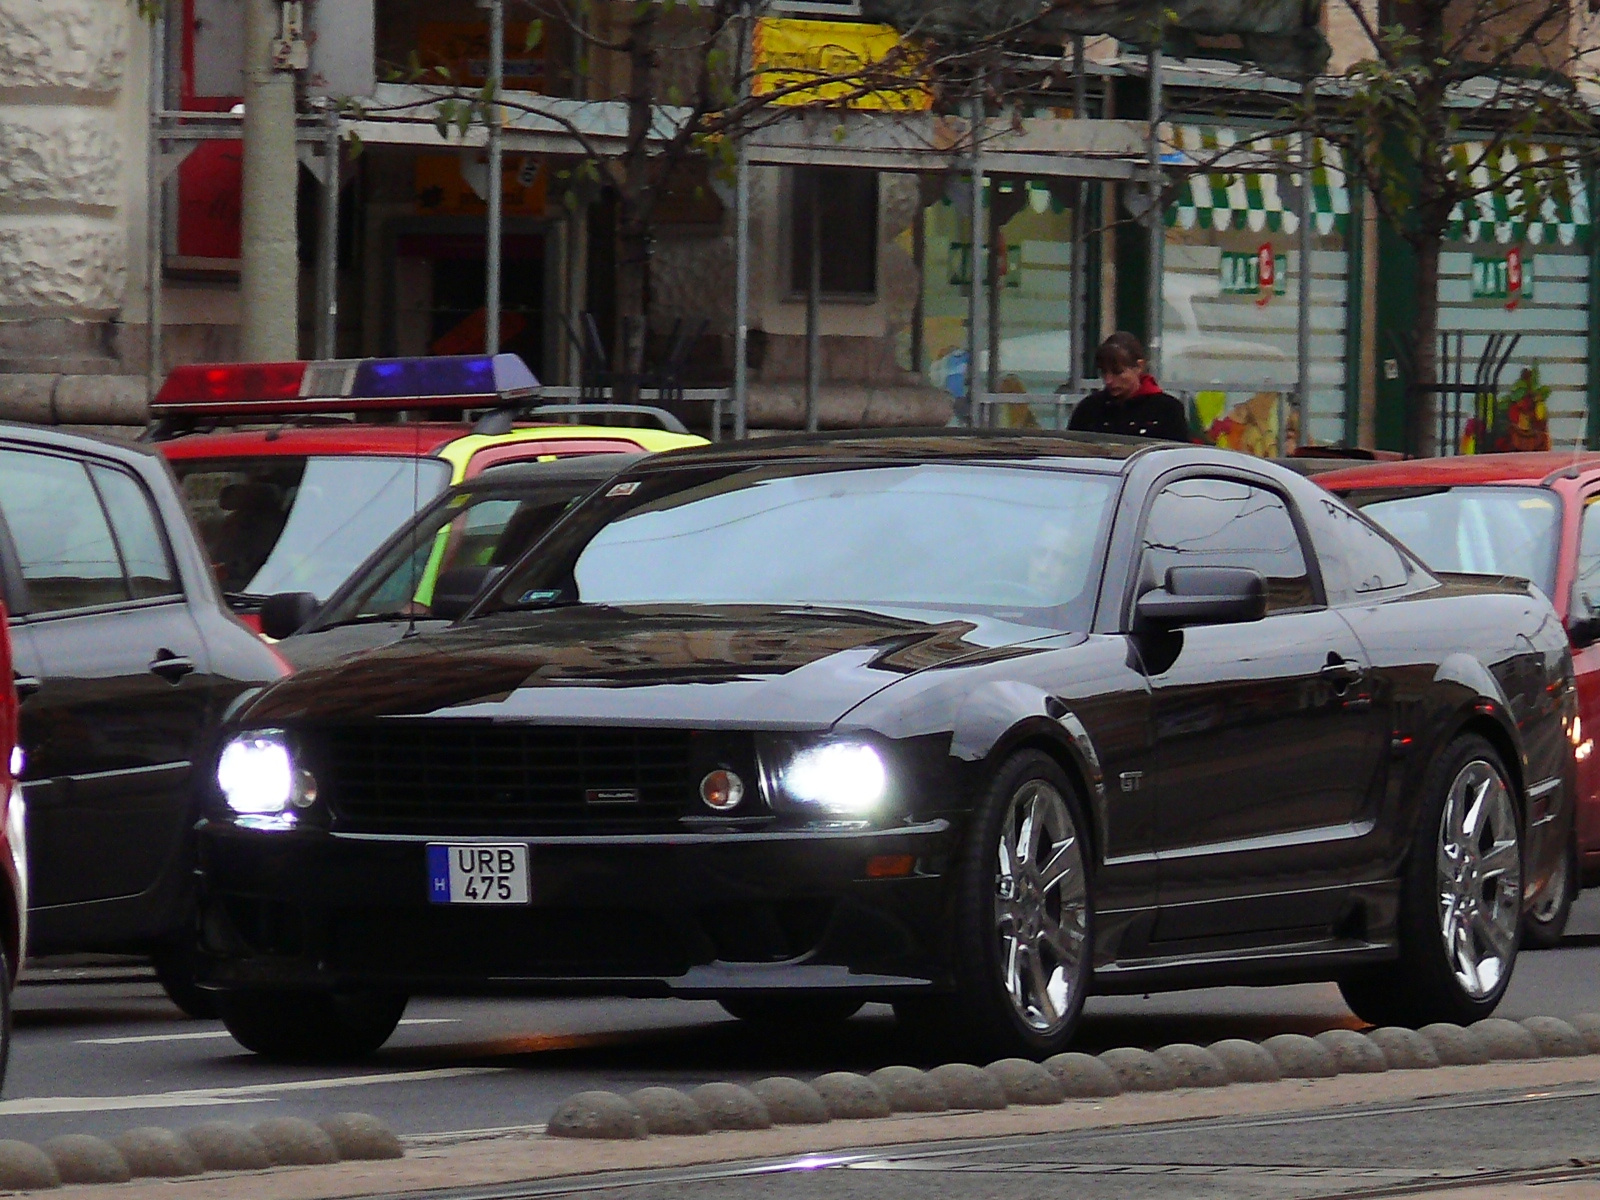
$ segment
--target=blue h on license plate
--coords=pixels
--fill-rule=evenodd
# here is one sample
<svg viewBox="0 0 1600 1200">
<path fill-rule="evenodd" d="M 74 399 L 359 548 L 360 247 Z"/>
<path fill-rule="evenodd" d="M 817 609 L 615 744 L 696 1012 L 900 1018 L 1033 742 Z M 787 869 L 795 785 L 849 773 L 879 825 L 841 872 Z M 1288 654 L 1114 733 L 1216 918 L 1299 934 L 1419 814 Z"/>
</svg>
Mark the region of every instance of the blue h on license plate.
<svg viewBox="0 0 1600 1200">
<path fill-rule="evenodd" d="M 528 846 L 521 844 L 431 844 L 426 847 L 428 874 L 428 895 L 430 902 L 438 904 L 529 904 Z"/>
</svg>

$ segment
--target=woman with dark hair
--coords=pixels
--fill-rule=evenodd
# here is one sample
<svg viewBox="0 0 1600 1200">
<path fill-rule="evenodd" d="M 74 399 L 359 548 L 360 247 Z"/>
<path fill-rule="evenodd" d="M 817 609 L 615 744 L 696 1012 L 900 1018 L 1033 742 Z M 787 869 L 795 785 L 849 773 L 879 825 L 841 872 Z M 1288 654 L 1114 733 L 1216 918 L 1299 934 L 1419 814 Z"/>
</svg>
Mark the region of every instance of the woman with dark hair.
<svg viewBox="0 0 1600 1200">
<path fill-rule="evenodd" d="M 1148 372 L 1144 348 L 1135 336 L 1126 332 L 1115 332 L 1097 348 L 1095 359 L 1104 386 L 1083 399 L 1074 409 L 1068 427 L 1072 430 L 1183 441 L 1191 441 L 1184 405 L 1176 398 L 1164 392 Z"/>
</svg>

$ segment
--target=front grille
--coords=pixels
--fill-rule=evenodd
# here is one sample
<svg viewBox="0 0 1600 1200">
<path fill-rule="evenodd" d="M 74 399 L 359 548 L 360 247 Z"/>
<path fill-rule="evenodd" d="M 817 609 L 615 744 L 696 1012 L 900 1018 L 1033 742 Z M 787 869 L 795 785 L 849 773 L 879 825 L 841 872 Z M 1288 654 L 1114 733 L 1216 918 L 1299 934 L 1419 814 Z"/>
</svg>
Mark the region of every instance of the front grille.
<svg viewBox="0 0 1600 1200">
<path fill-rule="evenodd" d="M 694 794 L 695 734 L 688 730 L 421 723 L 346 727 L 323 732 L 315 751 L 316 771 L 339 829 L 369 832 L 477 833 L 647 829 L 675 823 Z"/>
</svg>

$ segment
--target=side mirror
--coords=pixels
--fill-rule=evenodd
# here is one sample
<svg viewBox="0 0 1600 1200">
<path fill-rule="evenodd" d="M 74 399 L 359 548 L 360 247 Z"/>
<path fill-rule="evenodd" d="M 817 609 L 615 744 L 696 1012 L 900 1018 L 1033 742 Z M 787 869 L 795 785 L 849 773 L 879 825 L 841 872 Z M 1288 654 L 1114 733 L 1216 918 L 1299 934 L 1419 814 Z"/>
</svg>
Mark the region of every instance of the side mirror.
<svg viewBox="0 0 1600 1200">
<path fill-rule="evenodd" d="M 434 618 L 453 620 L 459 619 L 483 590 L 504 571 L 502 566 L 477 565 L 454 568 L 441 572 L 435 583 L 430 610 Z"/>
<path fill-rule="evenodd" d="M 291 636 L 314 616 L 320 606 L 316 597 L 310 592 L 287 592 L 271 595 L 263 600 L 259 612 L 260 630 L 266 636 L 277 641 Z"/>
<path fill-rule="evenodd" d="M 1569 618 L 1567 625 L 1570 644 L 1575 649 L 1583 649 L 1600 641 L 1600 616 L 1590 614 L 1581 617 L 1575 616 Z"/>
<path fill-rule="evenodd" d="M 1265 583 L 1259 573 L 1243 567 L 1170 567 L 1164 587 L 1151 590 L 1139 597 L 1135 609 L 1135 630 L 1170 630 L 1190 626 L 1241 623 L 1261 619 L 1266 613 Z"/>
</svg>

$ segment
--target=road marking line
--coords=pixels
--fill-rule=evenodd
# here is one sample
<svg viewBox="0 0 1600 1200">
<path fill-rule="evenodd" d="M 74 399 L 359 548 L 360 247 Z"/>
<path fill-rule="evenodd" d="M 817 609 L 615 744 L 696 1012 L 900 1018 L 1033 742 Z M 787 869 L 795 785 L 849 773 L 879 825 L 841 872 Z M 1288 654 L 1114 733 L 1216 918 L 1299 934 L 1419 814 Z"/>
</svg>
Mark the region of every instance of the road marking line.
<svg viewBox="0 0 1600 1200">
<path fill-rule="evenodd" d="M 193 1040 L 227 1039 L 232 1036 L 225 1030 L 194 1032 L 83 1039 L 78 1039 L 77 1044 L 107 1046 Z M 459 1023 L 461 1019 L 441 1018 L 402 1019 L 400 1025 L 405 1026 Z"/>
<path fill-rule="evenodd" d="M 283 1093 L 459 1078 L 506 1072 L 512 1068 L 476 1067 L 460 1067 L 360 1076 L 302 1080 L 207 1089 L 193 1089 L 141 1095 L 39 1097 L 0 1101 L 0 1116 L 11 1116 L 190 1107 L 261 1102 Z"/>
</svg>

